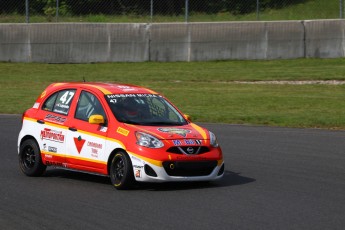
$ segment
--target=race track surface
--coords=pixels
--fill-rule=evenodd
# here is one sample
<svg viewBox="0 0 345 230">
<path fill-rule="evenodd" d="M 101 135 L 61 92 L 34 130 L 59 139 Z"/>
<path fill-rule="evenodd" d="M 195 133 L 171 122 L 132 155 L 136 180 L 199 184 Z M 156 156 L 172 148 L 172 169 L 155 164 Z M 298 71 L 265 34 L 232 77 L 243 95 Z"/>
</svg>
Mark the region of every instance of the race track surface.
<svg viewBox="0 0 345 230">
<path fill-rule="evenodd" d="M 82 230 L 99 229 L 227 229 L 345 229 L 345 132 L 308 129 L 294 129 L 229 125 L 203 124 L 216 134 L 222 147 L 226 164 L 226 173 L 223 180 L 209 184 L 200 183 L 182 184 L 145 184 L 138 188 L 128 191 L 118 191 L 109 183 L 109 178 L 58 169 L 49 169 L 43 177 L 33 178 L 27 177 L 19 171 L 17 157 L 17 137 L 20 127 L 20 116 L 0 115 L 0 147 L 1 151 L 0 172 L 0 229 L 78 229 Z"/>
</svg>

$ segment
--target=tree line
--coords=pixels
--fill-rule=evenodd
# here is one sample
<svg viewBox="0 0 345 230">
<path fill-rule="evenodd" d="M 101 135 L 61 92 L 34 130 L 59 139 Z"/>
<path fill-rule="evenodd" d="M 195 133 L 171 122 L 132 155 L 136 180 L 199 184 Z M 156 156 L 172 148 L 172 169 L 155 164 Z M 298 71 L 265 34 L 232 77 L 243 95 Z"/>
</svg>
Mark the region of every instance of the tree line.
<svg viewBox="0 0 345 230">
<path fill-rule="evenodd" d="M 100 14 L 111 15 L 136 14 L 140 15 L 145 14 L 149 14 L 151 11 L 151 1 L 153 5 L 154 14 L 169 15 L 179 15 L 184 13 L 186 8 L 186 0 L 29 0 L 29 9 L 31 14 L 44 14 L 49 10 L 55 11 L 57 6 L 57 1 L 59 6 L 59 14 L 64 15 L 77 15 Z M 257 10 L 257 2 L 259 2 L 259 7 L 261 11 L 267 8 L 280 8 L 308 1 L 309 0 L 225 0 L 188 0 L 188 6 L 189 12 L 194 12 L 212 14 L 222 12 L 228 12 L 234 14 L 245 14 L 253 12 Z M 25 14 L 26 6 L 26 0 L 0 0 L 0 13 L 12 13 Z"/>
</svg>

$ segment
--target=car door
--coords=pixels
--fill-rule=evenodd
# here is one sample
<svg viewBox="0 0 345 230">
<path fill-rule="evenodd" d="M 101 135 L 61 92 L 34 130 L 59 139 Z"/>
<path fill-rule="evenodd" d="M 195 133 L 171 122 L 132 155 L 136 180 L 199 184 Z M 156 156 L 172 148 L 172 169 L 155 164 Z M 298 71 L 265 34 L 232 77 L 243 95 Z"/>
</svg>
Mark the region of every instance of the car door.
<svg viewBox="0 0 345 230">
<path fill-rule="evenodd" d="M 69 129 L 67 133 L 66 146 L 67 153 L 66 160 L 68 167 L 76 169 L 90 172 L 103 173 L 107 173 L 107 156 L 105 152 L 106 139 L 108 130 L 106 122 L 107 118 L 103 105 L 100 98 L 98 98 L 96 94 L 87 90 L 81 90 L 75 110 L 74 115 L 68 122 Z M 88 122 L 91 115 L 102 115 L 105 120 L 105 124 L 92 124 Z"/>
<path fill-rule="evenodd" d="M 43 103 L 41 109 L 38 110 L 36 117 L 37 117 L 36 128 L 33 128 L 39 133 L 39 137 L 37 139 L 40 146 L 42 157 L 43 162 L 48 165 L 65 166 L 66 140 L 67 128 L 65 125 L 67 121 L 70 110 L 76 91 L 76 89 L 63 89 L 52 93 Z"/>
</svg>

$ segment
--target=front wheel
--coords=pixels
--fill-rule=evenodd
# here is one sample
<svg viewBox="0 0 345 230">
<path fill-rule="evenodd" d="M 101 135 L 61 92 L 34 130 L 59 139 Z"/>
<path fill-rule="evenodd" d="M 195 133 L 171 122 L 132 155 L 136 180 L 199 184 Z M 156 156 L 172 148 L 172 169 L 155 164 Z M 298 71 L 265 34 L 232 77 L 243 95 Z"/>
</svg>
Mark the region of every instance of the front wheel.
<svg viewBox="0 0 345 230">
<path fill-rule="evenodd" d="M 133 173 L 133 170 L 131 161 L 129 157 L 125 152 L 121 151 L 120 151 L 116 153 L 111 162 L 110 169 L 110 178 L 112 183 L 115 187 L 117 189 L 121 190 L 128 189 L 132 187 L 135 181 Z"/>
<path fill-rule="evenodd" d="M 22 172 L 28 176 L 40 176 L 44 173 L 46 169 L 46 165 L 42 164 L 41 154 L 38 146 L 36 142 L 32 139 L 28 139 L 23 142 L 20 146 L 19 159 L 19 165 Z"/>
</svg>

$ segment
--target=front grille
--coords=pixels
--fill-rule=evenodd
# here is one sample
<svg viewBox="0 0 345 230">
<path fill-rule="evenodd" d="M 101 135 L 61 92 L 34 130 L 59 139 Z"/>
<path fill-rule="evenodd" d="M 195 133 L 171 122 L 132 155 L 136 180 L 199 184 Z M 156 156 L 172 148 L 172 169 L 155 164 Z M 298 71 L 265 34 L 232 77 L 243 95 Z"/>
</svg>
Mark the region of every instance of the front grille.
<svg viewBox="0 0 345 230">
<path fill-rule="evenodd" d="M 210 151 L 208 147 L 202 146 L 174 146 L 176 147 L 171 147 L 166 151 L 168 152 L 176 154 L 196 155 L 205 153 Z"/>
<path fill-rule="evenodd" d="M 169 176 L 205 176 L 211 174 L 214 169 L 217 165 L 217 161 L 167 161 L 162 163 L 165 170 Z"/>
</svg>

